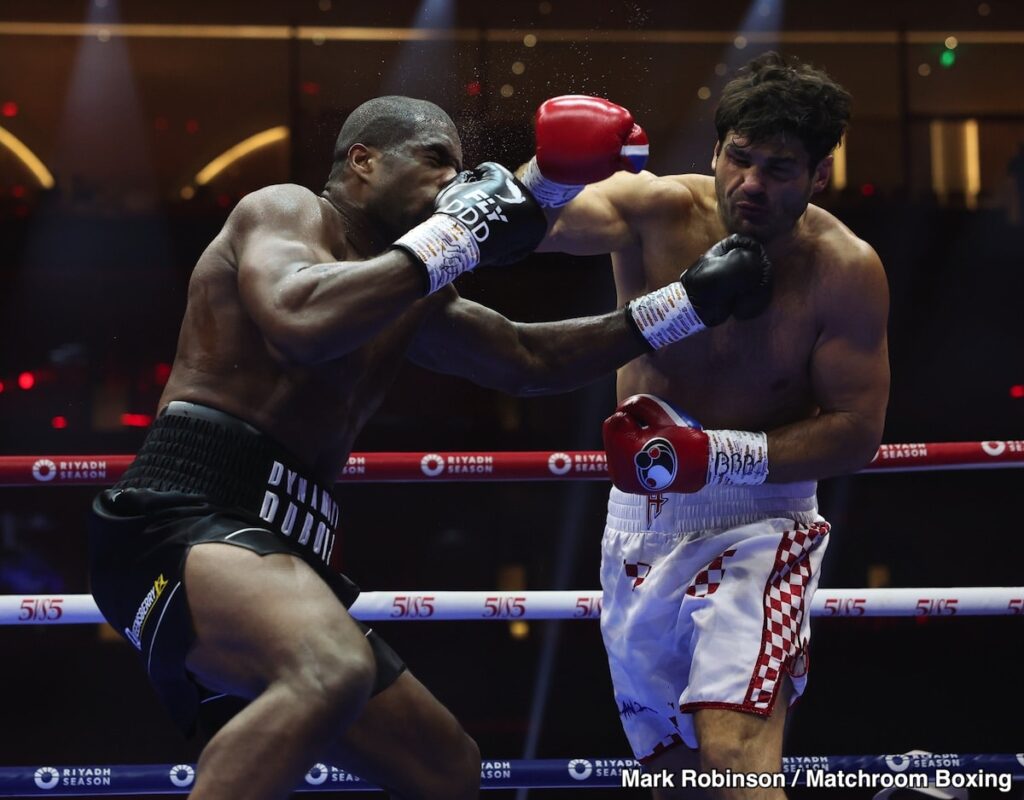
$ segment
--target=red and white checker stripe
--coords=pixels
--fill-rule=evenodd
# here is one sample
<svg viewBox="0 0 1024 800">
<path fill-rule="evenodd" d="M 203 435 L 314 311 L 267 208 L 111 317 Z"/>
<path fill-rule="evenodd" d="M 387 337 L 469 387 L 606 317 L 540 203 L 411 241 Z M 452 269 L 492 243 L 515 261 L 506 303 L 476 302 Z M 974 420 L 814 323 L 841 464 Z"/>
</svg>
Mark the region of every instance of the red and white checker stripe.
<svg viewBox="0 0 1024 800">
<path fill-rule="evenodd" d="M 731 547 L 709 563 L 707 567 L 699 572 L 694 580 L 686 590 L 687 595 L 699 598 L 714 594 L 720 586 L 725 574 L 723 563 L 726 558 L 735 555 L 736 549 Z"/>
<path fill-rule="evenodd" d="M 830 526 L 826 523 L 816 523 L 807 528 L 787 532 L 777 550 L 775 566 L 765 590 L 764 601 L 765 622 L 762 640 L 762 647 L 745 702 L 760 711 L 770 710 L 781 674 L 802 650 L 800 634 L 806 608 L 805 591 L 811 576 L 808 555 L 821 537 L 827 535 Z"/>
</svg>

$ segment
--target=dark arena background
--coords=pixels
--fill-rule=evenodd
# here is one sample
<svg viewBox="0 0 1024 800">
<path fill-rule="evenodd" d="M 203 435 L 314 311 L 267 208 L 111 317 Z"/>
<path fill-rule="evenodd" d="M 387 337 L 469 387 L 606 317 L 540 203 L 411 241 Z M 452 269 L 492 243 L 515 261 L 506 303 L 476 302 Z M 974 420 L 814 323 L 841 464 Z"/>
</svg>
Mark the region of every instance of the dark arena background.
<svg viewBox="0 0 1024 800">
<path fill-rule="evenodd" d="M 0 12 L 0 456 L 131 454 L 141 442 L 173 360 L 190 271 L 239 198 L 265 184 L 293 182 L 320 191 L 340 122 L 358 103 L 382 93 L 421 96 L 446 108 L 461 129 L 467 165 L 489 158 L 514 167 L 531 157 L 533 111 L 547 96 L 588 92 L 628 105 L 649 135 L 654 173 L 710 172 L 715 102 L 734 69 L 762 51 L 777 49 L 827 69 L 854 97 L 853 116 L 830 188 L 816 200 L 874 246 L 886 267 L 892 300 L 889 328 L 892 380 L 885 443 L 989 442 L 1020 450 L 1024 418 L 1024 4 L 1007 0 L 899 0 L 852 3 L 791 0 L 641 2 L 566 0 L 348 2 L 344 0 L 65 1 L 2 0 Z M 809 690 L 790 716 L 787 756 L 1022 753 L 1024 744 L 1020 616 L 967 616 L 927 604 L 916 617 L 816 617 Z M 368 592 L 596 590 L 607 482 L 341 483 L 343 569 Z M 478 741 L 485 760 L 625 758 L 627 753 L 596 621 L 381 622 L 382 633 Z M 1022 586 L 1024 558 L 1019 469 L 856 475 L 822 482 L 818 497 L 834 529 L 820 584 L 828 589 Z M 130 647 L 105 625 L 11 624 L 0 630 L 0 767 L 194 763 L 199 746 L 180 737 L 158 704 Z M 563 396 L 519 400 L 407 365 L 358 442 L 357 451 L 597 450 L 601 422 L 614 406 L 613 377 Z M 88 593 L 84 514 L 104 476 L 102 464 L 68 466 L 86 484 L 0 487 L 0 595 L 16 610 L 25 599 Z M 516 320 L 538 321 L 605 312 L 616 305 L 609 259 L 538 255 L 514 266 L 464 275 L 457 289 Z M 791 798 L 871 798 L 875 789 L 793 789 Z M 568 789 L 489 790 L 488 797 L 572 797 Z M 574 794 L 594 798 L 646 792 L 580 786 Z M 971 788 L 970 798 L 1024 797 L 1019 781 L 1010 793 Z"/>
</svg>

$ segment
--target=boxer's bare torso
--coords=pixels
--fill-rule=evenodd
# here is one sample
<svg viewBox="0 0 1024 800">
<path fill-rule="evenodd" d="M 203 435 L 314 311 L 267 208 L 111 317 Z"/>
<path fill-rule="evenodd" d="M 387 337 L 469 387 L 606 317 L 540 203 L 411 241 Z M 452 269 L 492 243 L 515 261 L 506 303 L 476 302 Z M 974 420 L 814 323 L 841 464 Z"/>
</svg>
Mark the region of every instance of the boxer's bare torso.
<svg viewBox="0 0 1024 800">
<path fill-rule="evenodd" d="M 618 399 L 642 392 L 657 394 L 689 412 L 705 426 L 769 430 L 818 413 L 810 367 L 812 352 L 830 314 L 842 313 L 843 287 L 864 244 L 829 213 L 810 205 L 784 255 L 773 257 L 774 288 L 772 301 L 766 312 L 753 320 L 730 320 L 676 345 L 632 361 L 619 370 Z M 717 213 L 713 178 L 696 175 L 658 178 L 659 213 L 639 222 L 641 241 L 612 255 L 619 304 L 672 281 L 714 243 L 729 234 Z"/>
<path fill-rule="evenodd" d="M 267 340 L 247 308 L 239 281 L 240 260 L 248 257 L 253 232 L 280 224 L 298 229 L 306 248 L 314 270 L 333 262 L 363 261 L 384 249 L 347 221 L 327 200 L 297 186 L 273 186 L 251 195 L 229 218 L 222 231 L 204 251 L 193 273 L 173 371 L 159 403 L 161 407 L 174 400 L 185 400 L 215 407 L 244 419 L 284 445 L 324 480 L 338 474 L 356 435 L 381 402 L 423 317 L 449 295 L 443 292 L 415 302 L 386 327 L 356 349 L 320 363 L 298 364 L 283 355 Z"/>
<path fill-rule="evenodd" d="M 770 187 L 767 211 L 735 211 L 747 201 L 730 199 L 729 211 L 722 213 L 715 177 L 691 174 L 662 177 L 622 172 L 588 188 L 564 209 L 555 210 L 552 228 L 541 249 L 582 254 L 611 252 L 619 305 L 674 280 L 714 243 L 734 232 L 762 239 L 773 266 L 774 290 L 768 310 L 752 320 L 730 319 L 664 349 L 641 356 L 618 370 L 618 399 L 648 392 L 669 401 L 708 428 L 767 431 L 772 461 L 769 481 L 813 480 L 860 467 L 872 456 L 882 426 L 888 391 L 888 363 L 885 331 L 888 311 L 887 285 L 881 263 L 872 249 L 827 211 L 806 203 L 806 178 L 793 172 L 781 188 Z M 775 225 L 769 238 L 757 235 Z"/>
</svg>

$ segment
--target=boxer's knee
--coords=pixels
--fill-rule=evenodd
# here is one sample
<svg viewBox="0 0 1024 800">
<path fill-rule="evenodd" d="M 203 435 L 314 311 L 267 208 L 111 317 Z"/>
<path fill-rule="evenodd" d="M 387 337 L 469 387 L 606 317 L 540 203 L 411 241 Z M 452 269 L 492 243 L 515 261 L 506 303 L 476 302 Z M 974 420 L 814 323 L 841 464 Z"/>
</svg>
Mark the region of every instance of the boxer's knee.
<svg viewBox="0 0 1024 800">
<path fill-rule="evenodd" d="M 273 683 L 280 689 L 289 692 L 311 713 L 333 720 L 350 720 L 366 704 L 374 685 L 376 673 L 376 661 L 370 648 L 362 637 L 348 642 L 323 641 L 324 637 L 314 637 L 322 641 L 306 641 L 278 665 Z"/>
<path fill-rule="evenodd" d="M 729 711 L 710 710 L 698 712 L 695 719 L 701 769 L 705 771 L 762 772 L 778 771 L 781 767 L 781 727 L 774 718 L 766 719 L 758 716 Z"/>
<path fill-rule="evenodd" d="M 457 741 L 453 741 L 451 748 L 452 761 L 449 775 L 445 777 L 450 788 L 448 793 L 442 792 L 436 795 L 437 798 L 476 798 L 479 794 L 481 778 L 481 757 L 478 745 L 470 736 L 460 729 Z"/>
<path fill-rule="evenodd" d="M 456 722 L 444 735 L 444 739 L 439 748 L 441 755 L 435 763 L 429 778 L 423 785 L 420 800 L 468 800 L 479 796 L 481 777 L 481 757 L 478 745 Z"/>
<path fill-rule="evenodd" d="M 699 752 L 701 771 L 706 772 L 723 772 L 727 771 L 740 772 L 751 771 L 747 768 L 753 754 L 751 740 L 741 741 L 722 736 L 710 735 L 701 741 Z"/>
</svg>

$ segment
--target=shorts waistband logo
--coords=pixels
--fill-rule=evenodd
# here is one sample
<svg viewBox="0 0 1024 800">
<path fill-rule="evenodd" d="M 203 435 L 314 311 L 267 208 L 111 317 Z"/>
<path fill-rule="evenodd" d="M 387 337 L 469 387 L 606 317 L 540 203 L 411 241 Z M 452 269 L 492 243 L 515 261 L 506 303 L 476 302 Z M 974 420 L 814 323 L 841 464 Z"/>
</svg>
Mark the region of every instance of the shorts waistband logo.
<svg viewBox="0 0 1024 800">
<path fill-rule="evenodd" d="M 296 543 L 307 548 L 328 564 L 335 541 L 335 534 L 339 516 L 338 506 L 329 493 L 315 482 L 288 468 L 279 461 L 274 461 L 267 479 L 267 487 L 259 512 L 260 517 L 275 528 L 282 536 L 295 539 Z"/>
</svg>

